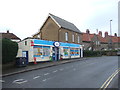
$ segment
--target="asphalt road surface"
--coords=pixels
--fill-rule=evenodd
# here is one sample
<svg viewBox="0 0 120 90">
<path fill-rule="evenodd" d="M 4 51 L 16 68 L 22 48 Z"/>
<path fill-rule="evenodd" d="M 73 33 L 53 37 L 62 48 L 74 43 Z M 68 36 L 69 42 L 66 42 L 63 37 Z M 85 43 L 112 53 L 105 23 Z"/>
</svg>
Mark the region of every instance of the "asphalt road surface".
<svg viewBox="0 0 120 90">
<path fill-rule="evenodd" d="M 107 88 L 108 86 L 109 88 L 118 88 L 118 74 L 112 76 L 114 76 L 114 78 L 112 78 L 112 80 L 109 78 L 114 73 L 114 75 L 116 70 L 118 70 L 118 57 L 117 56 L 110 56 L 96 57 L 95 58 L 89 58 L 84 60 L 18 74 L 15 75 L 4 77 L 2 80 L 3 88 L 100 88 L 103 87 L 103 86 Z M 108 84 L 109 81 L 112 81 Z M 108 78 L 111 80 L 108 80 Z M 106 80 L 108 80 L 107 83 Z M 107 86 L 107 84 L 109 85 Z"/>
</svg>

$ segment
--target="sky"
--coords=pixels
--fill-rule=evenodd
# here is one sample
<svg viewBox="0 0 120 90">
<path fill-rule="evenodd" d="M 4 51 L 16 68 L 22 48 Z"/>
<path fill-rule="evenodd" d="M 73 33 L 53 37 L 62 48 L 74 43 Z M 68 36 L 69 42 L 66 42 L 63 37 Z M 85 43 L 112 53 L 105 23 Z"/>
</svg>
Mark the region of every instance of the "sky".
<svg viewBox="0 0 120 90">
<path fill-rule="evenodd" d="M 97 33 L 97 29 L 100 31 L 102 31 L 104 37 L 104 32 L 108 31 L 109 34 L 110 32 L 110 20 L 112 20 L 111 25 L 112 31 L 112 35 L 114 35 L 114 33 L 118 33 L 118 1 L 120 1 L 120 0 L 0 0 L 0 32 L 5 32 L 8 30 L 12 33 L 16 34 L 16 35 L 22 39 L 27 38 L 25 37 L 30 37 L 39 31 L 40 27 L 42 26 L 48 15 L 50 13 L 61 18 L 66 20 L 72 23 L 82 32 L 86 32 L 86 28 L 90 30 L 90 33 Z"/>
</svg>

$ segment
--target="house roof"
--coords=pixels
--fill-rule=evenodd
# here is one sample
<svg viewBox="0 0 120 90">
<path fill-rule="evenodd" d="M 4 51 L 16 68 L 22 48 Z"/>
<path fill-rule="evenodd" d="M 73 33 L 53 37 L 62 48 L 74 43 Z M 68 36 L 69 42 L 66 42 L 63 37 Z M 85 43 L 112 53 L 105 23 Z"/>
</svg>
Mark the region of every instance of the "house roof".
<svg viewBox="0 0 120 90">
<path fill-rule="evenodd" d="M 118 41 L 120 44 L 120 37 L 118 37 Z"/>
<path fill-rule="evenodd" d="M 109 36 L 112 37 L 112 42 L 117 43 L 118 41 L 118 37 L 114 36 Z"/>
<path fill-rule="evenodd" d="M 9 30 L 7 33 L 0 33 L 1 34 L 2 34 L 2 38 L 6 38 L 10 39 L 21 40 L 21 39 L 14 34 L 13 33 L 9 33 Z"/>
<path fill-rule="evenodd" d="M 83 33 L 83 41 L 92 41 L 92 37 L 93 38 L 95 34 L 93 34 Z M 99 35 L 97 35 L 98 38 L 100 42 L 108 43 L 107 42 L 107 40 L 101 36 Z"/>
<path fill-rule="evenodd" d="M 49 15 L 50 17 L 55 20 L 57 24 L 59 24 L 60 27 L 70 30 L 76 32 L 81 33 L 81 31 L 72 23 L 58 17 L 54 15 L 50 14 Z"/>
<path fill-rule="evenodd" d="M 108 35 L 108 36 L 104 38 L 107 40 L 108 40 L 108 43 L 111 38 L 112 38 L 112 42 L 115 43 L 116 43 L 120 42 L 119 39 L 120 38 L 116 36 L 112 36 Z"/>
<path fill-rule="evenodd" d="M 99 35 L 97 35 L 97 36 L 101 43 L 102 42 L 107 43 L 107 40 L 101 36 Z"/>
<path fill-rule="evenodd" d="M 91 38 L 89 34 L 87 33 L 83 33 L 82 36 L 82 40 L 85 41 L 89 41 L 90 43 L 91 39 Z"/>
</svg>

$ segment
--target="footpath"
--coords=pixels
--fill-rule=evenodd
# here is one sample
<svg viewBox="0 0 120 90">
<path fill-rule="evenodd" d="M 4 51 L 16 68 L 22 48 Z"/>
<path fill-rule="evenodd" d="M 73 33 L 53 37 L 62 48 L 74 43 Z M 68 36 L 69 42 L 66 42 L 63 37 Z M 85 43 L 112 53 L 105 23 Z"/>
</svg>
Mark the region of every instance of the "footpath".
<svg viewBox="0 0 120 90">
<path fill-rule="evenodd" d="M 0 75 L 0 77 L 3 77 L 12 75 L 26 72 L 39 69 L 50 67 L 62 64 L 74 62 L 86 59 L 87 58 L 81 58 L 77 59 L 73 59 L 65 60 L 54 61 L 44 62 L 40 62 L 36 64 L 29 64 L 25 67 L 18 67 L 20 68 L 16 67 L 13 67 L 2 70 L 2 75 Z"/>
</svg>

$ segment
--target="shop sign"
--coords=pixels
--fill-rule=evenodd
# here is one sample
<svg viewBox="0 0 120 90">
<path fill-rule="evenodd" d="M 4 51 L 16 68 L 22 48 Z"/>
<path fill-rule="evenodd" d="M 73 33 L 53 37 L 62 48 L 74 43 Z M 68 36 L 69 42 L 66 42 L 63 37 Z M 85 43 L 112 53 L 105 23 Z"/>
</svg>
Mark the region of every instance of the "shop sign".
<svg viewBox="0 0 120 90">
<path fill-rule="evenodd" d="M 54 46 L 57 47 L 61 46 L 60 45 L 60 43 L 58 42 L 54 42 Z"/>
</svg>

